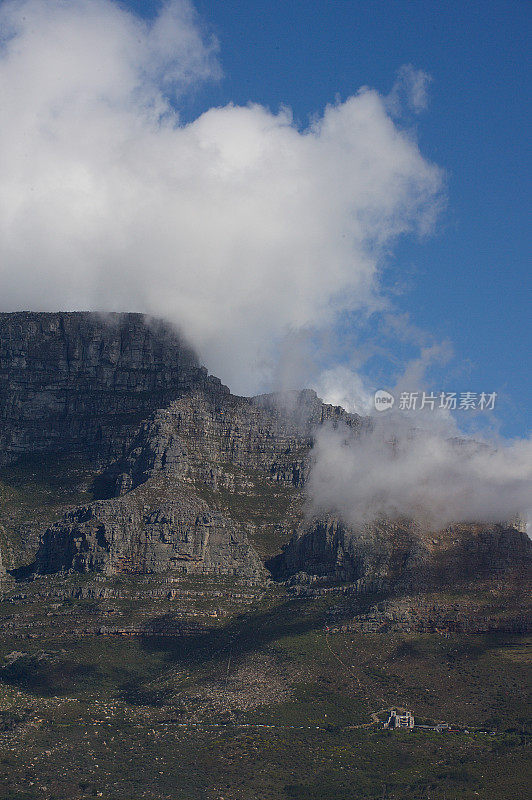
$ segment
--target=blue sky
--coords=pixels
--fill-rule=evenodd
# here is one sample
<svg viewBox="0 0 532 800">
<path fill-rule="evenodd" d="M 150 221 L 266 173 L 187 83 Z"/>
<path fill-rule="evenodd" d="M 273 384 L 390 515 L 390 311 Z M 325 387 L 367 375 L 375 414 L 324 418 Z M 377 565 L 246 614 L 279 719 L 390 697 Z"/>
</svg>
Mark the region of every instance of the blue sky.
<svg viewBox="0 0 532 800">
<path fill-rule="evenodd" d="M 388 262 L 386 283 L 405 287 L 395 302 L 398 310 L 408 312 L 414 324 L 431 333 L 437 341 L 450 340 L 455 356 L 445 368 L 431 372 L 434 389 L 500 392 L 498 411 L 506 436 L 525 433 L 531 401 L 530 360 L 531 327 L 530 322 L 530 63 L 531 5 L 526 2 L 454 2 L 406 1 L 338 2 L 315 0 L 264 3 L 251 0 L 197 0 L 195 5 L 208 29 L 219 39 L 223 78 L 189 98 L 185 113 L 191 119 L 210 106 L 259 102 L 276 111 L 281 104 L 290 106 L 301 125 L 338 95 L 344 100 L 366 84 L 386 95 L 391 89 L 397 69 L 407 63 L 431 75 L 428 111 L 405 123 L 415 125 L 422 154 L 446 172 L 448 204 L 434 235 L 424 240 L 404 238 Z M 124 5 L 148 16 L 158 4 L 131 2 Z"/>
</svg>

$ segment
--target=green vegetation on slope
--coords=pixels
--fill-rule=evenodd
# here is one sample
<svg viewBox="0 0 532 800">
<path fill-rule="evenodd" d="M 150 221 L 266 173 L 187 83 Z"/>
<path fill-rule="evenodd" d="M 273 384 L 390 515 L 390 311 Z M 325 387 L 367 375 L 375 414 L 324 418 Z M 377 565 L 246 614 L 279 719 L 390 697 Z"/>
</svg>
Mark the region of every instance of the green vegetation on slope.
<svg viewBox="0 0 532 800">
<path fill-rule="evenodd" d="M 51 524 L 60 518 L 67 506 L 84 504 L 94 500 L 93 484 L 95 473 L 81 457 L 60 455 L 34 455 L 23 457 L 13 464 L 0 468 L 0 531 L 2 552 L 7 554 L 13 562 L 7 566 L 18 567 L 32 559 L 37 547 L 39 535 Z"/>
<path fill-rule="evenodd" d="M 43 596 L 61 584 L 43 578 L 25 586 L 26 599 L 2 605 L 3 619 L 17 626 L 4 631 L 0 648 L 0 800 L 105 797 L 110 800 L 504 800 L 526 796 L 529 731 L 524 700 L 530 667 L 530 640 L 506 635 L 366 634 L 352 632 L 328 634 L 324 627 L 332 609 L 343 603 L 345 615 L 364 610 L 364 603 L 335 595 L 312 600 L 293 599 L 277 586 L 265 593 L 229 579 L 196 579 L 189 577 L 180 585 L 181 601 L 149 596 L 162 585 L 160 579 L 141 578 L 126 592 L 127 580 L 100 581 L 96 584 L 70 577 L 78 588 L 100 586 L 118 591 L 121 597 L 74 599 L 60 604 Z M 199 626 L 187 636 L 143 636 L 96 635 L 88 631 L 109 617 L 135 623 L 142 619 L 185 618 Z M 370 714 L 395 705 L 410 707 L 419 719 L 467 725 L 469 732 L 438 734 L 416 729 L 413 733 L 389 733 L 372 724 Z M 224 592 L 232 612 L 211 624 L 201 623 L 194 593 L 178 614 L 176 603 L 184 601 L 184 592 Z"/>
</svg>

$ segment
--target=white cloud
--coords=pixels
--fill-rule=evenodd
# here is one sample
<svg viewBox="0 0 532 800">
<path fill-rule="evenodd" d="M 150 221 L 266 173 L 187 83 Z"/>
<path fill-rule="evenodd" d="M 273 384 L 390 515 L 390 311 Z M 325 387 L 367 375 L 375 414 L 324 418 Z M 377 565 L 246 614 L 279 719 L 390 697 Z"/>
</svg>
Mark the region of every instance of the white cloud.
<svg viewBox="0 0 532 800">
<path fill-rule="evenodd" d="M 369 391 L 362 377 L 356 372 L 343 365 L 337 365 L 321 373 L 315 387 L 318 395 L 326 402 L 335 405 L 339 405 L 349 412 L 366 415 L 374 411 L 373 393 Z"/>
<path fill-rule="evenodd" d="M 413 420 L 394 413 L 388 413 L 374 419 L 374 428 L 358 436 L 346 429 L 325 429 L 317 433 L 313 465 L 308 486 L 308 491 L 314 511 L 338 514 L 355 527 L 379 519 L 415 518 L 434 530 L 454 522 L 480 521 L 485 522 L 505 522 L 519 515 L 524 518 L 532 508 L 532 440 L 520 440 L 497 447 L 485 443 L 457 438 L 457 430 L 452 420 L 435 414 L 433 427 L 413 428 Z"/>
<path fill-rule="evenodd" d="M 405 105 L 411 111 L 418 114 L 425 110 L 428 104 L 428 88 L 431 81 L 431 76 L 424 71 L 415 69 L 412 65 L 408 64 L 402 66 L 398 71 L 396 82 L 387 98 L 388 106 L 393 114 L 400 114 Z"/>
<path fill-rule="evenodd" d="M 371 424 L 359 433 L 344 427 L 338 429 L 328 428 L 317 431 L 307 494 L 311 513 L 337 515 L 355 527 L 384 519 L 412 518 L 428 529 L 436 530 L 457 522 L 487 522 L 532 521 L 532 440 L 505 441 L 495 435 L 492 414 L 486 414 L 481 427 L 485 434 L 472 439 L 462 432 L 463 423 L 473 423 L 475 415 L 468 411 L 459 424 L 449 410 L 432 408 L 398 411 L 398 401 L 402 392 L 430 392 L 427 382 L 427 371 L 435 364 L 444 364 L 453 356 L 449 344 L 430 344 L 418 342 L 417 330 L 404 329 L 405 319 L 390 317 L 391 331 L 414 338 L 420 346 L 419 356 L 408 362 L 391 390 L 396 401 L 395 408 L 383 412 L 375 410 L 373 393 L 359 372 L 342 366 L 324 371 L 318 384 L 323 398 L 352 412 L 371 415 Z"/>
<path fill-rule="evenodd" d="M 265 387 L 283 337 L 311 326 L 319 329 L 330 325 L 343 310 L 377 306 L 379 261 L 397 235 L 430 228 L 438 209 L 442 182 L 441 172 L 423 158 L 414 139 L 396 127 L 387 110 L 387 100 L 369 89 L 329 108 L 306 130 L 298 129 L 287 110 L 274 113 L 260 106 L 212 108 L 188 125 L 179 123 L 179 98 L 188 88 L 220 75 L 215 43 L 204 35 L 192 7 L 184 2 L 168 2 L 155 22 L 144 22 L 108 0 L 16 0 L 0 5 L 0 21 L 4 41 L 0 54 L 0 92 L 3 100 L 0 133 L 0 309 L 70 309 L 137 310 L 166 317 L 180 325 L 211 368 L 236 391 L 253 392 Z"/>
</svg>

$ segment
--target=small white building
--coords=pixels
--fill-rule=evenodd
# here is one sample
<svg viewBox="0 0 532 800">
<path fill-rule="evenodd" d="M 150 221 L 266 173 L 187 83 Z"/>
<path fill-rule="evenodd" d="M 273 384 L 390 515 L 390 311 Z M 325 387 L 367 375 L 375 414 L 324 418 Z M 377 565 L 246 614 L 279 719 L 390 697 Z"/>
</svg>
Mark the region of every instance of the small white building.
<svg viewBox="0 0 532 800">
<path fill-rule="evenodd" d="M 410 729 L 414 728 L 414 716 L 408 711 L 400 711 L 396 709 L 392 709 L 389 713 L 388 719 L 384 722 L 384 728 L 393 729 L 401 728 Z"/>
</svg>

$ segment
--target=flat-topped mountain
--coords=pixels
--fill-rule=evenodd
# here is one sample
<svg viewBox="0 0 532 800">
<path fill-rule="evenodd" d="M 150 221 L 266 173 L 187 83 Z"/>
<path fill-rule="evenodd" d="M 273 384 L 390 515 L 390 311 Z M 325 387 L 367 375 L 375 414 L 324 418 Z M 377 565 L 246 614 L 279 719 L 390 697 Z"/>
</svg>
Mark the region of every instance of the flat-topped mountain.
<svg viewBox="0 0 532 800">
<path fill-rule="evenodd" d="M 324 403 L 310 390 L 249 398 L 234 396 L 202 367 L 193 352 L 171 327 L 138 314 L 99 315 L 78 312 L 46 314 L 26 313 L 0 314 L 0 462 L 7 487 L 0 513 L 3 534 L 0 543 L 4 566 L 48 574 L 59 572 L 222 574 L 243 576 L 258 581 L 272 577 L 309 586 L 346 582 L 361 592 L 413 591 L 458 580 L 527 572 L 532 547 L 527 535 L 509 526 L 455 525 L 443 531 L 428 531 L 411 521 L 385 521 L 356 530 L 338 518 L 307 518 L 304 487 L 312 464 L 313 437 L 318 426 L 345 424 L 356 431 L 371 421 Z M 49 487 L 30 504 L 37 469 Z M 14 474 L 24 500 L 17 505 L 12 495 Z M 53 483 L 45 476 L 55 469 Z"/>
<path fill-rule="evenodd" d="M 434 749 L 455 750 L 453 768 L 440 766 L 442 788 L 466 786 L 465 757 L 487 778 L 470 786 L 491 797 L 495 765 L 506 776 L 509 756 L 524 773 L 527 738 L 521 733 L 529 716 L 522 700 L 527 687 L 526 636 L 532 629 L 530 598 L 531 542 L 524 533 L 509 525 L 455 524 L 437 532 L 412 519 L 384 520 L 358 527 L 333 514 L 317 512 L 307 496 L 314 484 L 314 445 L 321 426 L 339 427 L 345 446 L 354 447 L 373 422 L 322 402 L 312 390 L 238 398 L 207 372 L 180 336 L 166 325 L 135 315 L 58 314 L 0 314 L 0 691 L 0 733 L 7 750 L 0 770 L 10 798 L 27 782 L 31 797 L 70 797 L 81 800 L 101 793 L 105 775 L 113 798 L 174 796 L 182 774 L 188 782 L 180 797 L 227 797 L 228 778 L 216 765 L 220 753 L 234 772 L 239 799 L 250 795 L 240 776 L 246 763 L 255 772 L 257 752 L 265 751 L 269 772 L 253 794 L 262 797 L 272 774 L 272 798 L 329 797 L 331 784 L 309 784 L 307 778 L 313 758 L 319 771 L 343 758 L 332 792 L 337 797 L 352 797 L 353 786 L 369 797 L 381 797 L 385 781 L 395 797 L 424 797 L 434 781 L 420 782 L 419 763 L 434 764 Z M 407 742 L 414 764 L 402 795 L 389 785 L 389 759 L 403 766 L 406 741 L 400 732 L 379 731 L 381 717 L 387 708 L 410 708 L 419 727 Z M 378 782 L 358 784 L 360 769 L 345 783 L 346 763 L 378 764 Z M 428 730 L 442 720 L 460 726 L 461 734 L 444 739 Z M 295 740 L 300 737 L 301 782 L 298 790 L 291 776 Z M 498 796 L 522 796 L 527 781 L 520 779 Z M 169 779 L 160 793 L 149 778 L 151 768 Z M 497 739 L 474 734 L 475 729 L 501 732 Z M 166 746 L 172 758 L 160 760 Z"/>
</svg>

